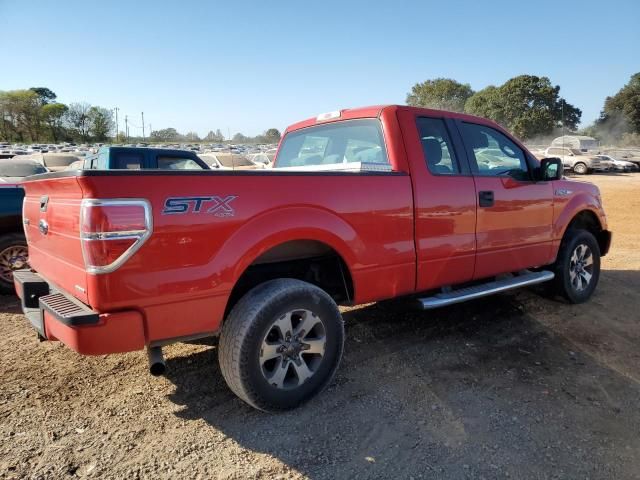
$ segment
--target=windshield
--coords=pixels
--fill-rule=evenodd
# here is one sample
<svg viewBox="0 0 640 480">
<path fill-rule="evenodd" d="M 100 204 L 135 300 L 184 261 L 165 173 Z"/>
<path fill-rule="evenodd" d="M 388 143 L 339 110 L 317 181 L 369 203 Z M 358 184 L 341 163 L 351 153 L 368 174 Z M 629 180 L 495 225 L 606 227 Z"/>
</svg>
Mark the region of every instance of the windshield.
<svg viewBox="0 0 640 480">
<path fill-rule="evenodd" d="M 288 133 L 284 138 L 276 162 L 276 167 L 296 167 L 300 166 L 333 165 L 354 162 L 367 162 L 383 164 L 388 164 L 385 148 L 379 121 L 374 119 L 362 119 L 345 121 L 311 127 Z"/>
<path fill-rule="evenodd" d="M 47 169 L 39 163 L 31 162 L 0 162 L 0 177 L 25 177 L 37 174 L 46 173 Z"/>
</svg>

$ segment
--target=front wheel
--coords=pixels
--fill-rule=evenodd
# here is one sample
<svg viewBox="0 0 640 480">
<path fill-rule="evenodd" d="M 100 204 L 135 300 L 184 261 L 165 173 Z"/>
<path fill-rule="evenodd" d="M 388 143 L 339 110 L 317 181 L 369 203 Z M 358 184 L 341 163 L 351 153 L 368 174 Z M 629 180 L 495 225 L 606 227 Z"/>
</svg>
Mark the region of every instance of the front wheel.
<svg viewBox="0 0 640 480">
<path fill-rule="evenodd" d="M 555 278 L 551 285 L 552 293 L 559 294 L 572 303 L 584 303 L 592 296 L 599 280 L 600 270 L 600 251 L 599 246 L 593 234 L 585 230 L 571 230 L 566 233 L 561 245 L 556 263 L 554 264 Z"/>
<path fill-rule="evenodd" d="M 575 174 L 582 175 L 587 174 L 589 170 L 588 169 L 587 165 L 581 162 L 579 162 L 574 165 L 573 170 Z"/>
<path fill-rule="evenodd" d="M 309 400 L 327 386 L 335 374 L 342 355 L 344 340 L 343 320 L 336 304 L 328 294 L 314 285 L 294 279 L 278 279 L 263 283 L 250 291 L 235 305 L 223 326 L 219 344 L 219 361 L 222 374 L 231 390 L 249 405 L 261 410 L 271 412 L 291 409 Z"/>
<path fill-rule="evenodd" d="M 15 292 L 13 281 L 13 271 L 28 268 L 28 256 L 27 243 L 24 235 L 17 233 L 0 235 L 0 294 L 10 294 Z"/>
</svg>

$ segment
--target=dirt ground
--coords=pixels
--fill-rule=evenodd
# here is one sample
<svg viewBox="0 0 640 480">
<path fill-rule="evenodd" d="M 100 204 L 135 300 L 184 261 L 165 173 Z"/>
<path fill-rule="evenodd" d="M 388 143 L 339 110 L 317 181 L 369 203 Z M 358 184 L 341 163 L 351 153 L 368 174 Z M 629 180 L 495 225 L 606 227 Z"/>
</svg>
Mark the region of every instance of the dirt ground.
<svg viewBox="0 0 640 480">
<path fill-rule="evenodd" d="M 298 410 L 276 416 L 260 413 L 243 404 L 226 388 L 218 367 L 215 346 L 182 344 L 166 348 L 169 374 L 157 379 L 148 374 L 145 353 L 86 358 L 56 343 L 38 343 L 13 297 L 0 297 L 0 478 L 219 478 L 223 479 L 284 478 L 340 479 L 345 478 L 521 478 L 640 479 L 640 295 L 640 174 L 589 176 L 601 187 L 615 241 L 611 254 L 604 259 L 600 286 L 590 303 L 574 307 L 542 298 L 533 290 L 512 293 L 424 314 L 374 304 L 345 310 L 347 337 L 344 360 L 333 385 L 316 399 Z"/>
</svg>

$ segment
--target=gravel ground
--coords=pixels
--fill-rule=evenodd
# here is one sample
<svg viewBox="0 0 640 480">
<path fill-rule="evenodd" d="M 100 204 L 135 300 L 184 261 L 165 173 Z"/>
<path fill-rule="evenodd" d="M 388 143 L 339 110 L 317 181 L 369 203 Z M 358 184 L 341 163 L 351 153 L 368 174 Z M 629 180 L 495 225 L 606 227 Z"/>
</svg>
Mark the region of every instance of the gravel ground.
<svg viewBox="0 0 640 480">
<path fill-rule="evenodd" d="M 85 358 L 56 343 L 38 343 L 13 297 L 0 297 L 0 478 L 281 478 L 339 479 L 344 478 L 554 478 L 623 479 L 640 478 L 640 314 L 640 256 L 636 247 L 640 238 L 640 175 L 589 176 L 601 187 L 614 236 L 613 253 L 604 260 L 601 283 L 591 303 L 574 307 L 545 299 L 531 289 L 427 313 L 409 311 L 407 303 L 360 306 L 344 310 L 348 338 L 343 362 L 334 382 L 321 396 L 298 410 L 274 416 L 260 413 L 243 404 L 227 389 L 219 371 L 215 346 L 182 344 L 166 347 L 169 374 L 162 379 L 149 376 L 144 353 Z"/>
</svg>

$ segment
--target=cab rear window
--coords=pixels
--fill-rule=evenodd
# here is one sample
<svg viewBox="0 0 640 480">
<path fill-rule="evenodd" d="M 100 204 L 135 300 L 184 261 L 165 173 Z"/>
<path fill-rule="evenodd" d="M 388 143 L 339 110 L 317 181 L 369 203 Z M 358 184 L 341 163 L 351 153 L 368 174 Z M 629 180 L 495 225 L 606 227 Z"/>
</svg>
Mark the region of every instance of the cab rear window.
<svg viewBox="0 0 640 480">
<path fill-rule="evenodd" d="M 379 121 L 375 119 L 362 119 L 345 121 L 311 127 L 289 133 L 283 139 L 276 163 L 278 167 L 327 166 L 354 163 L 366 163 L 389 164 Z"/>
</svg>

